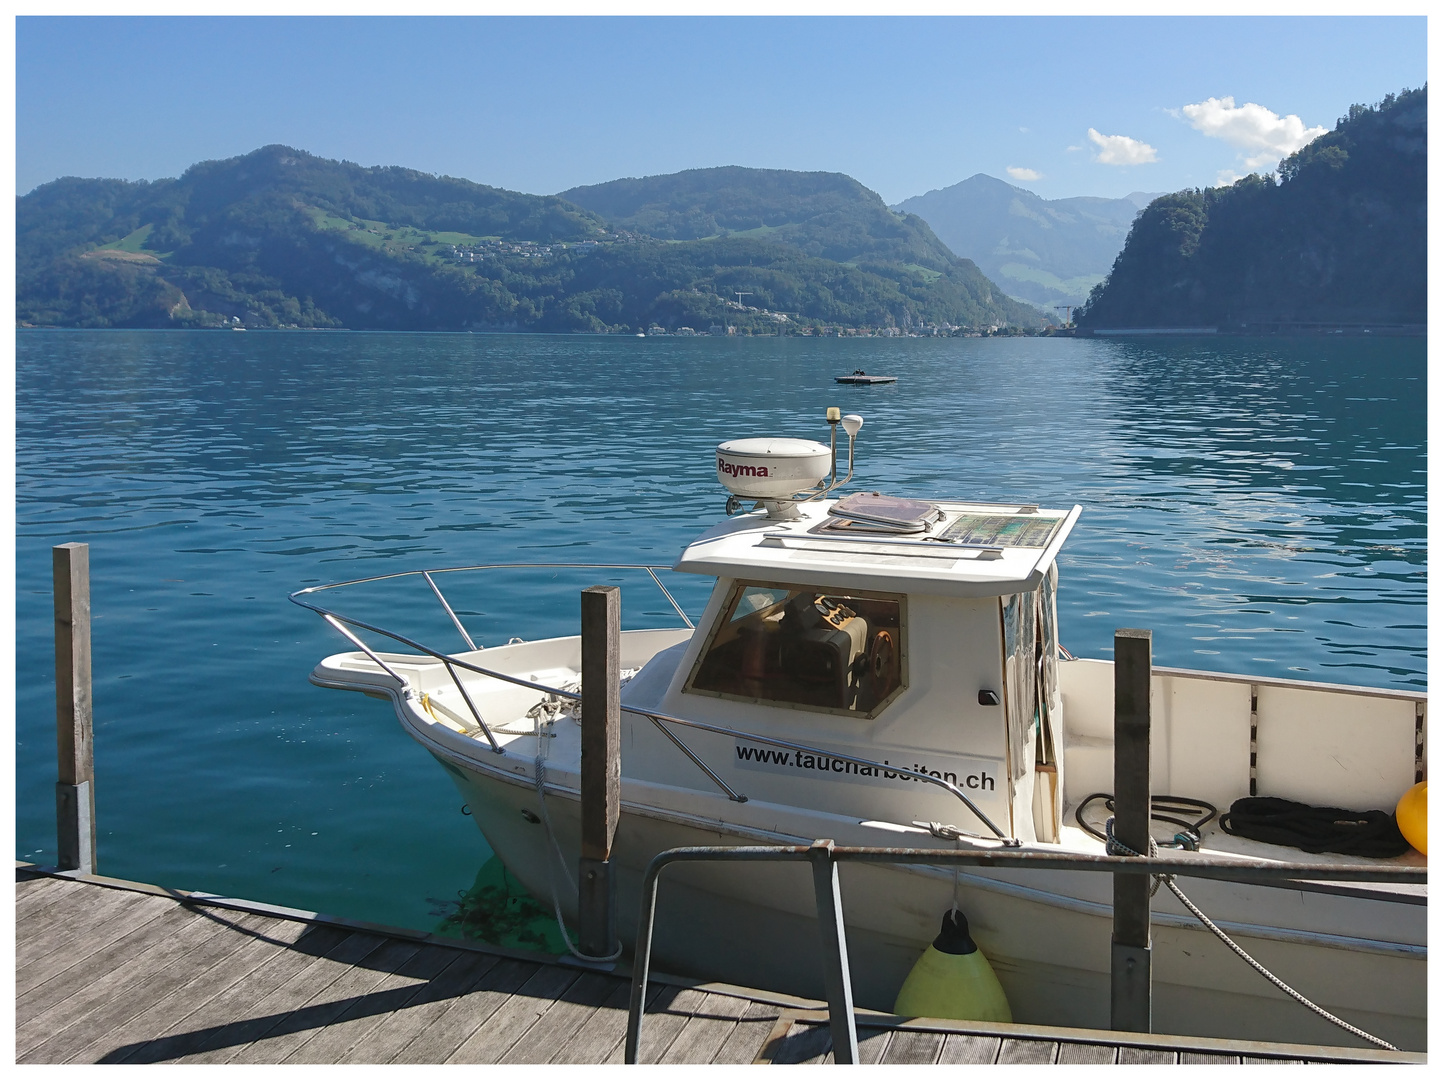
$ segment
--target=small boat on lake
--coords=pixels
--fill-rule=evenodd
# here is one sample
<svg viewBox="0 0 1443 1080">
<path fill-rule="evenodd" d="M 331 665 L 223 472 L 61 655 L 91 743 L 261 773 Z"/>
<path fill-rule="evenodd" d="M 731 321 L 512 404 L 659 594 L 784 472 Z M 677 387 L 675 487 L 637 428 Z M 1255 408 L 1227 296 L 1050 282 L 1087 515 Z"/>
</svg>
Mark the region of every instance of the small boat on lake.
<svg viewBox="0 0 1443 1080">
<path fill-rule="evenodd" d="M 661 589 L 679 624 L 621 633 L 621 814 L 612 853 L 621 939 L 631 947 L 645 869 L 658 851 L 689 845 L 798 844 L 825 837 L 846 845 L 1101 854 L 1113 760 L 1114 665 L 1107 659 L 1074 659 L 1059 645 L 1057 559 L 1083 509 L 961 499 L 915 500 L 866 491 L 836 499 L 837 475 L 837 425 L 855 442 L 862 418 L 830 412 L 832 445 L 790 438 L 741 439 L 717 447 L 716 476 L 730 494 L 726 516 L 689 543 L 672 567 L 594 567 L 595 583 L 628 568 Z M 291 598 L 325 618 L 359 647 L 321 660 L 311 682 L 389 699 L 405 731 L 441 763 L 508 872 L 574 920 L 580 836 L 580 636 L 479 645 L 439 586 L 499 569 L 458 566 L 302 589 Z M 1271 862 L 1427 866 L 1424 854 L 1316 854 L 1225 832 L 1213 812 L 1256 794 L 1317 806 L 1390 809 L 1426 772 L 1426 694 L 1158 667 L 1152 668 L 1151 790 L 1172 793 L 1172 812 L 1153 811 L 1158 843 L 1248 866 Z M 1039 868 L 848 865 L 842 870 L 848 949 L 857 1005 L 886 1011 L 950 905 L 961 905 L 1020 1022 L 1108 1028 L 1112 875 Z M 1281 886 L 1188 879 L 1187 892 L 1205 913 L 1253 956 L 1326 1009 L 1405 1049 L 1426 1049 L 1426 886 L 1290 881 Z M 665 970 L 822 997 L 810 870 L 792 863 L 693 864 L 667 873 L 652 954 Z M 1152 917 L 1153 1030 L 1230 1038 L 1351 1044 L 1351 1038 L 1283 995 L 1234 955 L 1166 890 L 1157 892 Z M 465 647 L 442 649 L 339 611 L 335 591 L 402 579 L 438 601 Z M 710 599 L 695 624 L 661 581 L 665 569 L 711 579 Z M 365 645 L 358 633 L 386 636 L 400 648 Z M 556 570 L 537 563 L 538 583 Z"/>
<path fill-rule="evenodd" d="M 835 381 L 840 384 L 855 385 L 871 385 L 893 383 L 897 381 L 897 376 L 868 375 L 865 371 L 859 369 L 848 375 L 835 377 Z"/>
</svg>

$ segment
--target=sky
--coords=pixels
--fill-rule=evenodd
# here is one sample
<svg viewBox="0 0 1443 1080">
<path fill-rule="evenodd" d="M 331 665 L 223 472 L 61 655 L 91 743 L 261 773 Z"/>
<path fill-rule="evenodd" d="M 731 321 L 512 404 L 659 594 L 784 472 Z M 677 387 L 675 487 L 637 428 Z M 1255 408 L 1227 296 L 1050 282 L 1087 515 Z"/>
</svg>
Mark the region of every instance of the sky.
<svg viewBox="0 0 1443 1080">
<path fill-rule="evenodd" d="M 613 179 L 724 165 L 844 172 L 893 203 L 985 172 L 1048 197 L 1124 195 L 1210 185 L 1274 167 L 1279 157 L 1334 124 L 1354 102 L 1368 104 L 1427 79 L 1426 20 L 1421 17 L 1140 18 L 1136 17 L 772 18 L 24 18 L 16 20 L 16 182 L 19 195 L 62 175 L 173 178 L 197 161 L 233 157 L 274 142 L 367 165 L 399 165 L 540 195 Z"/>
</svg>

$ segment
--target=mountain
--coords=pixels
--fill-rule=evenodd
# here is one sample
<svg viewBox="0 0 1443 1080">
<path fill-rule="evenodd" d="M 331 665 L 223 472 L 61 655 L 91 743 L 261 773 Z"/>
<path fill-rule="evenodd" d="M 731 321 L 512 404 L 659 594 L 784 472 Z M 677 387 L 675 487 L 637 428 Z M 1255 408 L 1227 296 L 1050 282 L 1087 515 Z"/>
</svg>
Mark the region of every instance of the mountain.
<svg viewBox="0 0 1443 1080">
<path fill-rule="evenodd" d="M 1036 311 L 1012 301 L 969 260 L 957 258 L 920 217 L 888 209 L 880 196 L 845 174 L 763 169 L 726 166 L 641 178 L 628 178 L 563 191 L 557 196 L 599 215 L 615 226 L 671 241 L 755 240 L 857 268 L 893 282 L 910 296 L 920 281 L 930 284 L 932 292 L 950 297 L 942 305 L 969 312 L 968 321 L 980 318 L 983 311 L 995 311 L 988 319 L 1026 326 L 1041 323 Z"/>
<path fill-rule="evenodd" d="M 213 326 L 236 320 L 246 325 L 416 329 L 610 330 L 729 323 L 748 333 L 809 322 L 848 326 L 933 324 L 1037 326 L 1041 315 L 1001 295 L 970 263 L 955 259 L 920 222 L 894 216 L 869 192 L 882 214 L 861 225 L 819 190 L 810 241 L 783 244 L 769 238 L 767 225 L 707 240 L 655 238 L 559 197 L 529 195 L 396 167 L 366 167 L 323 159 L 285 146 L 269 146 L 238 158 L 195 164 L 179 178 L 149 183 L 64 177 L 17 199 L 17 316 L 22 324 L 66 326 Z M 806 216 L 805 197 L 790 204 L 793 215 Z"/>
<path fill-rule="evenodd" d="M 1155 200 L 1137 219 L 1107 279 L 1094 290 L 1079 318 L 1081 328 L 1198 326 L 1284 328 L 1301 324 L 1427 324 L 1427 93 L 1425 88 L 1387 96 L 1377 107 L 1353 106 L 1334 128 L 1281 162 L 1276 177 L 1252 175 L 1228 187 L 1181 191 Z"/>
<path fill-rule="evenodd" d="M 977 174 L 960 183 L 903 201 L 895 209 L 918 215 L 954 251 L 973 260 L 982 272 L 1013 296 L 1049 308 L 1055 304 L 1079 304 L 1107 272 L 1125 240 L 1132 220 L 1156 195 L 1137 192 L 1122 199 L 1086 197 L 1046 200 L 1031 192 L 984 174 Z"/>
<path fill-rule="evenodd" d="M 787 245 L 812 256 L 844 262 L 912 263 L 942 271 L 957 260 L 921 219 L 889 211 L 881 197 L 845 174 L 758 169 L 729 166 L 641 178 L 627 178 L 561 192 L 558 197 L 592 211 L 617 226 L 668 240 L 692 240 L 741 235 Z"/>
</svg>

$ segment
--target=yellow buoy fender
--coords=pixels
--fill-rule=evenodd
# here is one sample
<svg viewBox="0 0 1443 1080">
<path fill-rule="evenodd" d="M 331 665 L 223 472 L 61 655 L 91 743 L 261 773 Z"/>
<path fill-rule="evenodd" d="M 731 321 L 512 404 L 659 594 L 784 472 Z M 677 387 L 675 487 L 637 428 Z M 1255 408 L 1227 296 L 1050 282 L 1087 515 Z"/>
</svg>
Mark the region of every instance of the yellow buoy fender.
<svg viewBox="0 0 1443 1080">
<path fill-rule="evenodd" d="M 1397 804 L 1395 815 L 1399 830 L 1410 845 L 1423 854 L 1427 855 L 1427 780 L 1415 784 L 1405 793 Z"/>
<path fill-rule="evenodd" d="M 960 911 L 953 910 L 944 915 L 940 934 L 916 962 L 900 990 L 893 1009 L 894 1014 L 947 1019 L 1011 1022 L 1012 1016 L 1006 996 L 989 963 L 970 936 L 967 921 Z"/>
</svg>

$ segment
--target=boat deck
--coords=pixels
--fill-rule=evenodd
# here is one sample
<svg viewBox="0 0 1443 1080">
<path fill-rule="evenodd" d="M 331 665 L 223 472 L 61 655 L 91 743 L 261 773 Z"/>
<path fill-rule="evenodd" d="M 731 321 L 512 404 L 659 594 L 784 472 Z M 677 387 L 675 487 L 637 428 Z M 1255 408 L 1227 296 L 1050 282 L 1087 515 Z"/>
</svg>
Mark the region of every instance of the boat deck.
<svg viewBox="0 0 1443 1080">
<path fill-rule="evenodd" d="M 606 1063 L 622 1061 L 630 983 L 625 974 L 590 971 L 555 958 L 253 903 L 91 876 L 57 876 L 20 864 L 16 892 L 16 1059 L 18 1063 L 286 1062 L 291 1063 Z M 1023 1025 L 921 1020 L 858 1014 L 861 1059 L 882 1063 L 1373 1061 L 1422 1062 L 1426 1055 L 1046 1028 Z M 756 990 L 653 975 L 640 1056 L 645 1063 L 782 1063 L 830 1060 L 830 1035 L 820 1003 Z"/>
</svg>

